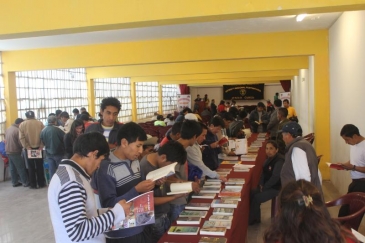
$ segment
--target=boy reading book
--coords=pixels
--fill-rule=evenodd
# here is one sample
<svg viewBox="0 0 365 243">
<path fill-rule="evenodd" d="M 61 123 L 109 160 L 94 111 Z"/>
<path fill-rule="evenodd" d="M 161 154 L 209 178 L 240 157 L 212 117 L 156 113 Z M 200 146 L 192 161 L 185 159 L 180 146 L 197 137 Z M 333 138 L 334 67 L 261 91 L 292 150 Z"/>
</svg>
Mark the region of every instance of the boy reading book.
<svg viewBox="0 0 365 243">
<path fill-rule="evenodd" d="M 142 173 L 147 175 L 150 172 L 155 170 L 169 165 L 172 163 L 177 162 L 182 165 L 186 162 L 186 152 L 182 144 L 176 141 L 170 140 L 166 144 L 159 148 L 158 152 L 149 154 L 142 158 L 140 162 L 141 170 Z M 149 226 L 151 234 L 151 238 L 149 242 L 153 243 L 158 241 L 162 236 L 166 232 L 170 226 L 170 221 L 168 215 L 170 208 L 169 202 L 177 198 L 185 196 L 185 194 L 177 194 L 169 196 L 166 195 L 167 191 L 167 183 L 162 184 L 164 185 L 159 186 L 155 186 L 154 191 L 155 217 L 155 224 Z"/>
</svg>

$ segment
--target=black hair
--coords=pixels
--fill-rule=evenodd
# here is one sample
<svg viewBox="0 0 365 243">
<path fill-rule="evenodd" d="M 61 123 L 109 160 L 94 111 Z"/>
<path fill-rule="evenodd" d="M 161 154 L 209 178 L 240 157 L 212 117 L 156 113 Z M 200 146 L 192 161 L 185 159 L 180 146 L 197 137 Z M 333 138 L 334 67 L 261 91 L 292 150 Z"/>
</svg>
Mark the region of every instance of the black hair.
<svg viewBox="0 0 365 243">
<path fill-rule="evenodd" d="M 133 122 L 128 122 L 120 127 L 117 133 L 117 145 L 119 146 L 121 145 L 121 141 L 123 138 L 125 139 L 130 143 L 136 142 L 137 140 L 141 141 L 145 141 L 147 140 L 147 136 L 145 132 L 141 126 Z"/>
<path fill-rule="evenodd" d="M 167 114 L 166 118 L 168 118 L 172 117 L 172 114 Z"/>
<path fill-rule="evenodd" d="M 187 107 L 182 110 L 183 113 L 188 112 L 189 113 L 193 113 L 191 109 Z"/>
<path fill-rule="evenodd" d="M 69 118 L 69 116 L 68 112 L 63 112 L 60 114 L 60 118 L 61 117 Z"/>
<path fill-rule="evenodd" d="M 79 110 L 76 108 L 74 108 L 72 112 L 75 113 L 79 114 Z"/>
<path fill-rule="evenodd" d="M 201 134 L 202 130 L 200 125 L 197 121 L 191 120 L 185 120 L 182 125 L 180 133 L 181 133 L 181 138 L 183 139 L 187 139 L 187 140 L 191 139 L 195 136 L 197 137 Z"/>
<path fill-rule="evenodd" d="M 157 115 L 156 119 L 157 117 L 157 120 L 161 120 L 159 121 L 163 120 L 163 115 Z"/>
<path fill-rule="evenodd" d="M 226 120 L 229 121 L 234 121 L 234 118 L 232 114 L 228 112 L 224 112 L 226 113 L 221 113 L 221 117 Z"/>
<path fill-rule="evenodd" d="M 96 132 L 91 132 L 89 133 L 83 134 L 78 137 L 75 141 L 73 147 L 73 153 L 78 155 L 82 157 L 87 157 L 89 153 L 98 150 L 98 152 L 96 156 L 98 158 L 103 155 L 108 156 L 110 151 L 108 143 L 102 133 Z"/>
<path fill-rule="evenodd" d="M 238 108 L 234 106 L 232 107 L 230 107 L 228 112 L 231 113 L 234 118 L 236 118 L 239 112 Z"/>
<path fill-rule="evenodd" d="M 62 112 L 62 110 L 56 110 L 56 113 L 55 111 L 56 116 L 60 115 Z"/>
<path fill-rule="evenodd" d="M 224 99 L 223 101 L 222 99 L 219 104 L 222 105 L 226 104 L 225 103 Z"/>
<path fill-rule="evenodd" d="M 35 118 L 35 115 L 33 111 L 27 111 L 25 114 L 26 118 L 29 118 L 27 119 L 31 118 Z"/>
<path fill-rule="evenodd" d="M 202 130 L 208 130 L 208 127 L 203 123 L 199 123 L 201 127 Z"/>
<path fill-rule="evenodd" d="M 355 125 L 351 124 L 346 124 L 346 126 L 345 124 L 341 130 L 340 134 L 341 136 L 350 137 L 352 138 L 355 134 L 356 135 L 360 136 L 359 130 Z"/>
<path fill-rule="evenodd" d="M 281 107 L 282 105 L 282 101 L 280 99 L 276 99 L 275 101 L 274 99 L 274 105 L 277 107 Z"/>
<path fill-rule="evenodd" d="M 278 149 L 278 145 L 276 141 L 272 140 L 270 140 L 265 144 L 272 144 L 273 147 L 275 147 L 275 149 Z"/>
<path fill-rule="evenodd" d="M 213 117 L 210 123 L 210 124 L 214 126 L 214 127 L 221 126 L 221 128 L 225 128 L 225 124 L 222 118 L 218 116 L 214 116 L 216 117 Z"/>
<path fill-rule="evenodd" d="M 261 107 L 265 109 L 265 106 L 263 102 L 258 102 L 257 107 Z"/>
<path fill-rule="evenodd" d="M 284 107 L 282 107 L 278 109 L 278 113 L 283 117 L 287 117 L 288 115 L 288 110 Z"/>
<path fill-rule="evenodd" d="M 70 130 L 71 142 L 73 143 L 76 139 L 77 138 L 76 127 L 81 126 L 83 127 L 82 132 L 83 134 L 85 129 L 85 128 L 83 120 L 79 119 L 76 119 L 72 124 Z"/>
<path fill-rule="evenodd" d="M 178 164 L 185 164 L 185 163 L 187 159 L 187 153 L 182 144 L 176 141 L 172 140 L 169 141 L 158 149 L 158 155 L 166 155 L 166 158 L 168 162 L 178 162 Z"/>
<path fill-rule="evenodd" d="M 22 123 L 24 120 L 21 118 L 17 118 L 14 123 L 14 124 L 18 125 Z"/>
<path fill-rule="evenodd" d="M 86 114 L 82 114 L 79 119 L 83 120 L 84 121 L 90 121 L 90 116 Z"/>
<path fill-rule="evenodd" d="M 54 113 L 49 113 L 48 117 L 49 116 L 56 116 L 56 114 Z"/>
<path fill-rule="evenodd" d="M 100 105 L 100 109 L 103 111 L 107 106 L 112 106 L 118 109 L 118 113 L 121 109 L 121 104 L 119 100 L 117 98 L 113 97 L 108 97 L 103 99 Z"/>
<path fill-rule="evenodd" d="M 287 102 L 289 105 L 289 100 L 288 99 L 284 99 L 283 102 Z"/>
<path fill-rule="evenodd" d="M 81 107 L 80 110 L 85 110 L 86 112 L 86 108 L 85 107 Z"/>
<path fill-rule="evenodd" d="M 243 109 L 239 111 L 238 116 L 238 117 L 243 119 L 247 117 L 248 113 L 247 115 L 247 112 Z"/>
<path fill-rule="evenodd" d="M 171 134 L 176 135 L 176 134 L 181 132 L 181 130 L 183 122 L 176 122 L 172 125 L 171 130 Z"/>
</svg>

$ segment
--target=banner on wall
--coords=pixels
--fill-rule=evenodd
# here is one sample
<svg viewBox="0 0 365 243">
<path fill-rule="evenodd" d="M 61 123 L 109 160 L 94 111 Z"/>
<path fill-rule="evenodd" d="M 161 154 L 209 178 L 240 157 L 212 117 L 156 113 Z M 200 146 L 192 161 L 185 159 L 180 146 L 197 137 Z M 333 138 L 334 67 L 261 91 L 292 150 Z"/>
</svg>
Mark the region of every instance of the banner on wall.
<svg viewBox="0 0 365 243">
<path fill-rule="evenodd" d="M 191 96 L 190 94 L 186 95 L 178 94 L 177 97 L 177 108 L 179 112 L 183 110 L 183 109 L 187 107 L 191 109 Z"/>
<path fill-rule="evenodd" d="M 279 93 L 279 99 L 283 102 L 286 98 L 289 102 L 290 105 L 291 101 L 290 103 L 291 98 L 290 100 L 291 96 L 291 92 L 281 92 L 283 93 Z"/>
<path fill-rule="evenodd" d="M 264 99 L 264 84 L 252 84 L 250 85 L 223 85 L 223 99 L 226 100 L 260 100 Z"/>
</svg>

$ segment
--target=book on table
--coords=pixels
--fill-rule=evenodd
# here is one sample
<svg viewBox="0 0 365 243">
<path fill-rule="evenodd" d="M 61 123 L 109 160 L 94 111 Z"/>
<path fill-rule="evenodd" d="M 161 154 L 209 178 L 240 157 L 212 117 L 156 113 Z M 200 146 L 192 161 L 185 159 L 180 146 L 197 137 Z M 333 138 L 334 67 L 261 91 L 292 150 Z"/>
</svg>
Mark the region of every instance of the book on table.
<svg viewBox="0 0 365 243">
<path fill-rule="evenodd" d="M 220 199 L 231 200 L 241 201 L 241 197 L 236 197 L 232 196 L 234 197 L 223 197 Z"/>
<path fill-rule="evenodd" d="M 232 169 L 223 168 L 219 168 L 214 171 L 219 172 L 224 172 L 228 173 L 232 171 Z"/>
<path fill-rule="evenodd" d="M 241 155 L 241 161 L 256 161 L 257 155 L 254 154 L 255 155 L 246 156 L 248 155 L 243 156 L 245 155 Z"/>
<path fill-rule="evenodd" d="M 208 182 L 205 182 L 202 188 L 209 188 L 220 189 L 221 188 L 221 184 L 217 184 Z"/>
<path fill-rule="evenodd" d="M 212 221 L 208 220 L 210 221 L 205 221 L 202 228 L 209 227 L 226 227 L 228 229 L 232 228 L 231 227 L 231 221 L 220 221 L 216 220 Z"/>
<path fill-rule="evenodd" d="M 231 173 L 227 172 L 221 172 L 220 171 L 216 172 L 218 175 L 226 177 L 226 176 Z"/>
<path fill-rule="evenodd" d="M 192 202 L 188 203 L 185 207 L 185 209 L 192 210 L 209 210 L 209 209 L 211 205 L 210 203 L 195 203 Z"/>
<path fill-rule="evenodd" d="M 216 193 L 200 193 L 196 194 L 194 194 L 193 193 L 192 198 L 209 199 L 214 199 L 216 195 Z"/>
<path fill-rule="evenodd" d="M 241 164 L 241 161 L 238 161 L 236 157 L 236 160 L 226 160 L 222 161 L 221 165 L 222 164 L 233 164 L 233 165 L 237 164 Z"/>
<path fill-rule="evenodd" d="M 201 237 L 198 243 L 225 243 L 227 242 L 227 238 L 221 237 Z"/>
<path fill-rule="evenodd" d="M 225 235 L 227 228 L 225 227 L 212 227 L 208 226 L 206 227 L 202 227 L 200 230 L 200 234 L 203 235 L 208 235 L 223 236 Z"/>
<path fill-rule="evenodd" d="M 238 156 L 228 156 L 225 154 L 221 154 L 221 152 L 218 156 L 218 159 L 222 160 L 231 161 L 236 161 L 238 160 Z"/>
<path fill-rule="evenodd" d="M 171 226 L 169 230 L 168 229 L 168 234 L 183 235 L 197 235 L 199 231 L 199 227 L 185 226 Z"/>
<path fill-rule="evenodd" d="M 218 199 L 214 199 L 212 203 L 211 202 L 211 207 L 216 208 L 216 207 L 231 208 L 237 208 L 238 202 L 238 200 L 234 200 Z"/>
<path fill-rule="evenodd" d="M 219 191 L 218 197 L 224 198 L 227 197 L 240 197 L 241 195 L 241 189 L 232 189 L 224 188 L 226 189 L 222 189 L 220 193 Z"/>
<path fill-rule="evenodd" d="M 221 187 L 202 187 L 200 190 L 201 193 L 219 193 L 221 189 Z"/>
<path fill-rule="evenodd" d="M 221 184 L 222 180 L 217 178 L 207 178 L 205 183 L 208 183 L 213 184 L 213 183 L 217 184 Z"/>
<path fill-rule="evenodd" d="M 201 221 L 201 217 L 179 217 L 177 220 L 177 224 L 192 225 L 199 225 Z"/>
<path fill-rule="evenodd" d="M 244 185 L 231 185 L 229 184 L 224 187 L 227 189 L 238 189 L 242 190 L 243 186 Z"/>
<path fill-rule="evenodd" d="M 333 163 L 327 162 L 325 163 L 330 167 L 328 168 L 340 170 L 344 170 L 344 169 L 341 165 Z"/>
<path fill-rule="evenodd" d="M 205 218 L 207 214 L 207 211 L 199 211 L 191 210 L 193 211 L 187 210 L 185 210 L 180 213 L 179 217 L 198 217 Z"/>
<path fill-rule="evenodd" d="M 213 221 L 216 220 L 221 221 L 225 221 L 232 222 L 233 218 L 233 216 L 223 215 L 211 215 L 209 219 L 209 221 Z"/>
<path fill-rule="evenodd" d="M 175 162 L 171 164 L 160 168 L 152 171 L 147 174 L 146 179 L 146 180 L 150 180 L 155 181 L 165 177 L 168 177 L 174 174 L 175 174 L 175 167 L 177 163 L 178 162 Z"/>
<path fill-rule="evenodd" d="M 116 225 L 112 231 L 123 230 L 134 227 L 151 224 L 155 224 L 154 203 L 154 198 L 153 191 L 149 191 L 134 198 L 128 201 L 128 203 L 131 202 L 130 213 L 126 217 L 120 224 L 121 225 Z M 112 236 L 107 233 L 106 233 L 107 236 Z M 114 234 L 114 231 L 109 233 Z"/>
<path fill-rule="evenodd" d="M 228 182 L 225 182 L 225 185 L 241 185 L 245 184 L 245 179 L 243 178 L 230 178 L 226 181 Z"/>
<path fill-rule="evenodd" d="M 221 208 L 217 207 L 219 208 L 214 208 L 213 211 L 213 215 L 225 215 L 232 216 L 234 212 L 234 208 Z"/>
<path fill-rule="evenodd" d="M 248 172 L 249 170 L 255 166 L 256 165 L 237 164 L 233 166 L 233 168 L 235 172 L 240 171 Z"/>
<path fill-rule="evenodd" d="M 167 195 L 182 194 L 186 193 L 190 193 L 192 190 L 192 182 L 184 182 L 182 183 L 171 183 L 170 186 L 170 192 L 167 193 Z"/>
<path fill-rule="evenodd" d="M 248 151 L 249 153 L 252 152 L 256 153 L 260 150 L 259 149 L 258 147 L 248 147 Z"/>
</svg>

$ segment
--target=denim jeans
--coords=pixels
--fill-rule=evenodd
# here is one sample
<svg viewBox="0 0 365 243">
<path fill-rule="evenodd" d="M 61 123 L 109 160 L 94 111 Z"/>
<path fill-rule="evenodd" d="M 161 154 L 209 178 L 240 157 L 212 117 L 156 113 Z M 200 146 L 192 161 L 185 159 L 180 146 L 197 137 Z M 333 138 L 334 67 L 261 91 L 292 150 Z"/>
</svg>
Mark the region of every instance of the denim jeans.
<svg viewBox="0 0 365 243">
<path fill-rule="evenodd" d="M 177 204 L 170 204 L 170 206 L 169 219 L 171 223 L 175 221 L 178 217 L 180 214 L 184 209 L 186 205 L 184 204 L 179 205 Z"/>
<path fill-rule="evenodd" d="M 163 214 L 155 219 L 155 224 L 152 224 L 148 227 L 150 227 L 151 235 L 151 243 L 157 243 L 159 240 L 169 228 L 170 226 L 170 222 L 169 218 L 167 214 Z"/>
<path fill-rule="evenodd" d="M 28 177 L 25 166 L 25 163 L 20 153 L 18 154 L 8 154 L 10 171 L 11 175 L 12 183 L 14 185 L 18 184 L 18 175 L 20 178 L 21 183 L 25 186 L 29 183 L 28 181 Z"/>
<path fill-rule="evenodd" d="M 64 160 L 64 155 L 48 155 L 47 153 L 46 158 L 46 160 L 49 166 L 49 170 L 50 178 L 50 180 L 56 171 L 59 165 L 62 160 L 63 158 Z"/>
</svg>

